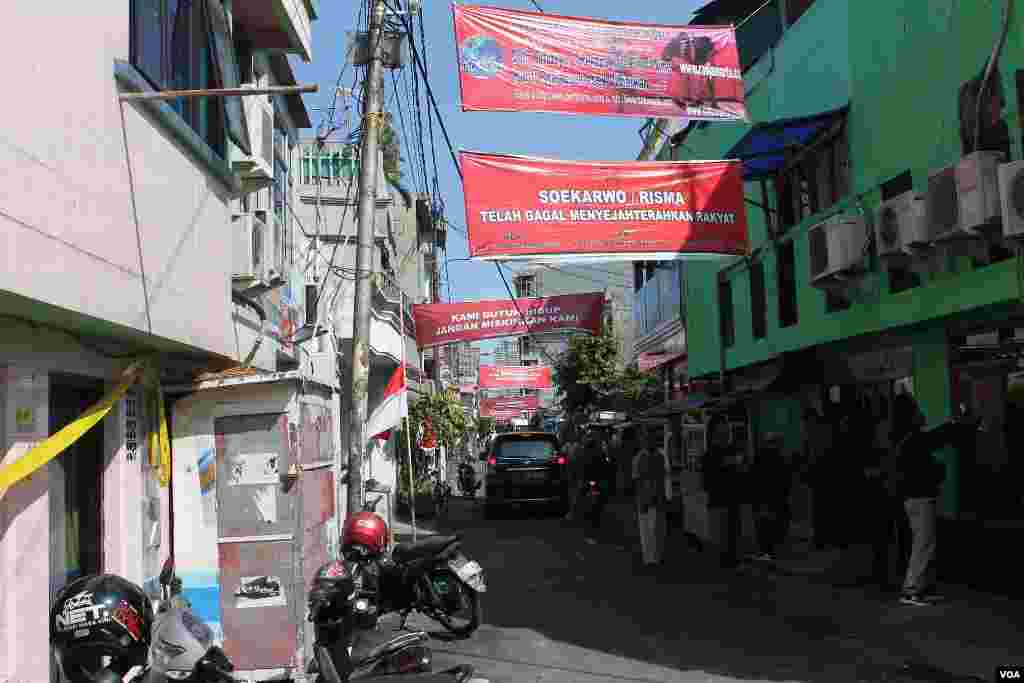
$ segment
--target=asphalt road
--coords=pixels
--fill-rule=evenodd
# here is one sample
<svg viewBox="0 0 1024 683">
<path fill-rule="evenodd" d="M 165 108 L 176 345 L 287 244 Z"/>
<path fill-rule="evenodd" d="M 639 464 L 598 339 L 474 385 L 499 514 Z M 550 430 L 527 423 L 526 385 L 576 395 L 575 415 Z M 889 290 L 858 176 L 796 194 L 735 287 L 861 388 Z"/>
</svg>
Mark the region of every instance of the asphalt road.
<svg viewBox="0 0 1024 683">
<path fill-rule="evenodd" d="M 902 641 L 899 621 L 883 624 L 856 616 L 865 599 L 862 593 L 838 590 L 793 577 L 721 570 L 705 555 L 686 549 L 677 541 L 665 568 L 650 574 L 637 569 L 636 551 L 611 544 L 586 545 L 580 529 L 552 514 L 523 512 L 495 520 L 484 520 L 480 503 L 454 499 L 441 531 L 454 530 L 462 534 L 465 553 L 485 566 L 488 588 L 483 601 L 484 625 L 469 639 L 455 641 L 436 635 L 435 670 L 458 663 L 474 664 L 479 674 L 499 683 L 530 682 L 586 683 L 632 681 L 788 681 L 833 683 L 890 681 L 948 683 L 985 680 L 953 675 L 940 668 L 929 668 L 909 641 Z M 408 626 L 436 633 L 440 627 L 421 617 L 412 617 Z"/>
</svg>

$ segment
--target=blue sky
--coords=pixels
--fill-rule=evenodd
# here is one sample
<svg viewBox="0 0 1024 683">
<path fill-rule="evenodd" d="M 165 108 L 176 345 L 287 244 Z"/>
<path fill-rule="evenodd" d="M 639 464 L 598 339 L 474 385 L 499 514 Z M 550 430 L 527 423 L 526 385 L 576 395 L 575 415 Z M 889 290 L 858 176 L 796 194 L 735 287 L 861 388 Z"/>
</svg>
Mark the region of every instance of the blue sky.
<svg viewBox="0 0 1024 683">
<path fill-rule="evenodd" d="M 456 53 L 449 0 L 422 0 L 430 81 L 455 149 L 540 156 L 577 160 L 610 160 L 635 159 L 642 145 L 638 134 L 642 119 L 531 113 L 464 113 L 460 110 Z M 314 109 L 329 107 L 344 58 L 346 32 L 354 28 L 358 9 L 366 0 L 320 0 L 320 17 L 313 25 L 313 60 L 310 64 L 294 63 L 299 82 L 320 84 L 320 93 L 304 96 L 315 126 L 324 114 Z M 544 11 L 557 14 L 656 23 L 687 24 L 693 11 L 709 0 L 636 0 L 632 2 L 606 0 L 538 0 Z M 449 261 L 448 270 L 452 300 L 507 298 L 507 292 L 492 263 Z M 435 122 L 439 184 L 449 221 L 459 226 L 466 224 L 460 183 L 446 146 Z M 453 230 L 448 237 L 448 259 L 465 259 L 468 255 L 465 236 Z M 526 10 L 534 9 L 530 0 L 483 0 L 479 4 Z M 393 96 L 390 74 L 386 74 L 386 92 L 389 103 Z M 348 68 L 343 85 L 351 86 L 354 73 Z M 410 58 L 406 71 L 414 69 Z M 410 110 L 405 107 L 407 125 Z M 359 120 L 353 111 L 352 122 Z"/>
</svg>

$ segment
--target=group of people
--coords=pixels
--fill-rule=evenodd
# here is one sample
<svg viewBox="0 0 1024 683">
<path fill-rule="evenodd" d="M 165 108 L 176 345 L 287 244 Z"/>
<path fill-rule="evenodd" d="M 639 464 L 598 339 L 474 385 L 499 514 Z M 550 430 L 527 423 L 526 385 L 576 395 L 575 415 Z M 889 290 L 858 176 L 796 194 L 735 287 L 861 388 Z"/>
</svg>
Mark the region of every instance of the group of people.
<svg viewBox="0 0 1024 683">
<path fill-rule="evenodd" d="M 720 509 L 723 513 L 722 560 L 727 567 L 737 565 L 742 505 L 753 505 L 757 540 L 760 559 L 770 559 L 787 536 L 791 519 L 790 500 L 793 483 L 802 478 L 811 491 L 815 546 L 844 548 L 861 543 L 870 545 L 873 553 L 872 580 L 886 590 L 889 586 L 889 551 L 894 535 L 905 567 L 900 596 L 901 603 L 917 606 L 930 605 L 940 597 L 934 592 L 937 506 L 946 470 L 933 454 L 947 446 L 967 447 L 978 423 L 955 418 L 929 431 L 918 403 L 908 392 L 893 397 L 890 422 L 868 406 L 844 406 L 828 417 L 809 408 L 805 413 L 806 452 L 801 455 L 784 453 L 779 435 L 769 435 L 758 448 L 753 464 L 732 443 L 729 424 L 724 417 L 714 416 L 707 427 L 709 445 L 702 466 L 709 507 Z M 890 416 L 888 404 L 882 412 Z"/>
<path fill-rule="evenodd" d="M 643 424 L 627 427 L 615 438 L 607 431 L 593 429 L 567 442 L 566 451 L 569 464 L 569 509 L 566 519 L 581 519 L 586 522 L 586 542 L 596 544 L 606 504 L 614 492 L 632 493 L 636 507 L 636 519 L 640 537 L 642 562 L 646 568 L 660 565 L 663 557 L 666 526 L 666 508 L 672 490 L 667 480 L 668 464 L 660 436 Z"/>
<path fill-rule="evenodd" d="M 827 416 L 808 408 L 805 414 L 806 437 L 804 453 L 786 452 L 781 434 L 765 434 L 752 462 L 733 439 L 727 417 L 715 414 L 707 425 L 708 445 L 701 464 L 709 508 L 720 510 L 722 563 L 729 568 L 738 565 L 743 506 L 753 507 L 758 559 L 771 560 L 788 535 L 792 518 L 790 503 L 793 485 L 801 479 L 811 491 L 815 545 L 843 548 L 856 544 L 870 545 L 873 551 L 872 581 L 889 589 L 890 549 L 895 535 L 904 569 L 899 601 L 914 606 L 927 606 L 939 598 L 934 589 L 938 497 L 947 472 L 933 454 L 947 446 L 968 447 L 978 423 L 957 417 L 929 431 L 922 410 L 909 392 L 895 395 L 891 406 L 838 406 Z M 641 544 L 641 561 L 646 568 L 663 563 L 668 506 L 672 494 L 668 476 L 668 463 L 659 432 L 643 424 L 628 426 L 618 437 L 597 428 L 567 440 L 570 508 L 567 518 L 586 522 L 586 542 L 596 543 L 606 505 L 613 492 L 632 494 Z"/>
</svg>

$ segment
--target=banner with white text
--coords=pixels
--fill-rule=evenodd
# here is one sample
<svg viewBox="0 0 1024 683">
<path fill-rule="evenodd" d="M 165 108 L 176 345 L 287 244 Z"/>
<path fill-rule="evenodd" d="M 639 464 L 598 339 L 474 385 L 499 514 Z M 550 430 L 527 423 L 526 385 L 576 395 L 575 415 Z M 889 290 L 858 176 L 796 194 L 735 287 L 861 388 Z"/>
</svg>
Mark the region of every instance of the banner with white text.
<svg viewBox="0 0 1024 683">
<path fill-rule="evenodd" d="M 687 254 L 742 255 L 749 250 L 741 161 L 616 162 L 579 162 L 466 152 L 461 153 L 470 257 L 481 259 L 527 259 L 539 256 L 587 255 L 593 257 L 659 260 Z"/>
</svg>

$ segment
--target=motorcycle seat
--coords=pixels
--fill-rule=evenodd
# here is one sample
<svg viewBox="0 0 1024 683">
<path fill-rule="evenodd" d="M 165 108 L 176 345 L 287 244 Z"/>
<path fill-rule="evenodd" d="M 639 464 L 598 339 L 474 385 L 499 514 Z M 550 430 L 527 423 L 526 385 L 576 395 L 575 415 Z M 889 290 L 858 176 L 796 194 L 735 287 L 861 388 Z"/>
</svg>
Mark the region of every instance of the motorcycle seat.
<svg viewBox="0 0 1024 683">
<path fill-rule="evenodd" d="M 457 534 L 449 536 L 435 536 L 413 543 L 398 543 L 393 550 L 393 556 L 396 561 L 403 563 L 436 555 L 447 549 L 454 544 L 460 542 L 460 538 Z"/>
</svg>

